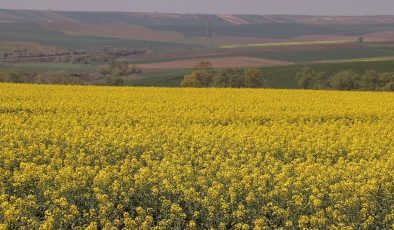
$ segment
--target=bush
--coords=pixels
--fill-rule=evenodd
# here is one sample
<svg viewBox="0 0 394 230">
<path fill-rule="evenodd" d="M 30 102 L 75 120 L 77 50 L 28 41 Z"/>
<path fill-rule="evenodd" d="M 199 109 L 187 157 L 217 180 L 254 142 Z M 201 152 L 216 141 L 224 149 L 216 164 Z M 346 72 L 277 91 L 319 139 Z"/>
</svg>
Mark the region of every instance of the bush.
<svg viewBox="0 0 394 230">
<path fill-rule="evenodd" d="M 74 78 L 66 71 L 64 70 L 61 70 L 57 71 L 46 71 L 45 73 L 39 74 L 35 76 L 35 81 L 36 83 L 45 84 L 75 84 Z"/>
<path fill-rule="evenodd" d="M 29 73 L 21 71 L 13 71 L 11 72 L 4 72 L 0 74 L 0 82 L 17 83 L 30 83 L 34 82 L 34 77 L 35 73 Z"/>
<path fill-rule="evenodd" d="M 115 86 L 120 86 L 124 85 L 124 80 L 122 78 L 118 77 L 108 77 L 105 79 L 105 83 L 106 85 Z"/>
<path fill-rule="evenodd" d="M 347 71 L 342 71 L 332 76 L 329 81 L 330 82 L 330 86 L 334 89 L 343 90 L 349 90 L 356 89 L 358 88 L 357 81 L 359 80 L 360 76 L 356 73 L 350 70 L 345 70 Z"/>
<path fill-rule="evenodd" d="M 261 70 L 256 68 L 249 68 L 244 71 L 244 83 L 245 87 L 251 88 L 255 88 L 263 86 L 262 85 L 263 74 Z"/>
<path fill-rule="evenodd" d="M 191 75 L 185 75 L 183 80 L 180 85 L 183 87 L 224 87 L 241 88 L 245 87 L 250 88 L 254 88 L 261 87 L 265 81 L 263 74 L 260 69 L 254 68 L 244 69 L 246 70 L 230 68 L 232 69 L 226 69 L 220 72 L 213 71 L 212 66 L 209 62 L 201 62 L 195 66 L 195 68 Z"/>
<path fill-rule="evenodd" d="M 378 90 L 393 91 L 392 88 L 391 83 L 394 82 L 394 72 L 380 73 L 374 70 L 367 70 L 361 75 L 357 73 L 352 70 L 346 70 L 340 71 L 328 77 L 324 72 L 314 70 L 310 68 L 303 68 L 296 74 L 296 78 L 300 87 L 307 89 L 323 89 L 346 90 Z"/>
<path fill-rule="evenodd" d="M 201 83 L 192 75 L 187 75 L 183 78 L 185 79 L 181 82 L 181 87 L 202 87 Z"/>
<path fill-rule="evenodd" d="M 134 66 L 130 68 L 128 62 L 122 61 L 114 61 L 110 63 L 110 65 L 103 67 L 99 67 L 97 72 L 104 76 L 110 75 L 113 76 L 117 76 L 117 77 L 130 75 L 133 74 L 139 74 L 143 71 L 141 69 Z"/>
</svg>

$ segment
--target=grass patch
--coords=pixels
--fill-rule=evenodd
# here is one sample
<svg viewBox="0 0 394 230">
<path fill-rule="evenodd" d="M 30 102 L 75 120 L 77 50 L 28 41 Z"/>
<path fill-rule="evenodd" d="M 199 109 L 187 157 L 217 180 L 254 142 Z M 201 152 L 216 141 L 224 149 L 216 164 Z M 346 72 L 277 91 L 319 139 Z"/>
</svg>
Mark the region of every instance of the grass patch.
<svg viewBox="0 0 394 230">
<path fill-rule="evenodd" d="M 56 31 L 45 29 L 33 23 L 0 23 L 0 40 L 7 41 L 30 42 L 46 45 L 74 49 L 80 49 L 108 47 L 115 46 L 129 48 L 179 48 L 192 47 L 194 46 L 167 42 L 163 42 L 139 40 L 134 40 L 117 38 L 71 35 Z"/>
<path fill-rule="evenodd" d="M 184 69 L 178 69 L 156 70 L 151 70 L 148 72 L 143 73 L 139 79 L 126 79 L 125 82 L 127 85 L 140 86 L 154 86 L 175 87 L 179 87 L 181 82 L 183 79 L 184 75 L 192 73 L 192 69 L 188 69 L 186 68 Z"/>
<path fill-rule="evenodd" d="M 336 60 L 320 61 L 316 61 L 316 63 L 340 63 L 357 62 L 374 62 L 385 61 L 389 61 L 394 60 L 394 56 L 389 56 L 385 57 L 378 57 L 360 58 L 348 59 L 340 60 Z"/>
<path fill-rule="evenodd" d="M 380 57 L 384 60 L 389 57 L 394 56 L 394 50 L 386 49 L 386 47 L 382 47 L 374 48 L 366 46 L 356 46 L 354 47 L 336 47 L 327 49 L 309 50 L 285 51 L 270 52 L 252 53 L 249 55 L 254 57 L 274 59 L 292 62 L 303 62 L 326 61 L 330 61 L 328 60 L 337 61 L 350 59 L 354 59 L 373 58 Z"/>
<path fill-rule="evenodd" d="M 44 62 L 46 63 L 27 63 L 9 64 L 1 66 L 0 67 L 0 71 L 6 72 L 11 71 L 19 71 L 17 70 L 28 72 L 33 72 L 38 73 L 45 72 L 51 70 L 65 70 L 71 72 L 78 72 L 85 73 L 95 71 L 96 67 L 91 65 L 76 64 L 68 63 L 50 63 Z"/>
</svg>

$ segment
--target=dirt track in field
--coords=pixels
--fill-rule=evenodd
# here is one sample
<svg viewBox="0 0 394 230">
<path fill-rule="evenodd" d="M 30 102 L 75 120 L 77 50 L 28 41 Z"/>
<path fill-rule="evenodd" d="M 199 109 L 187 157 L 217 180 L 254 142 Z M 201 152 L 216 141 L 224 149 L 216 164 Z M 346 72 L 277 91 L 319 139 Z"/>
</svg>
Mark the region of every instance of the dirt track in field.
<svg viewBox="0 0 394 230">
<path fill-rule="evenodd" d="M 284 65 L 288 65 L 293 63 L 278 60 L 266 59 L 261 58 L 247 57 L 239 56 L 241 57 L 228 57 L 206 58 L 200 58 L 183 60 L 162 62 L 136 65 L 139 67 L 145 69 L 173 69 L 188 68 L 192 68 L 198 63 L 203 61 L 207 61 L 211 63 L 214 68 L 221 68 L 244 67 L 258 67 L 263 66 Z"/>
</svg>

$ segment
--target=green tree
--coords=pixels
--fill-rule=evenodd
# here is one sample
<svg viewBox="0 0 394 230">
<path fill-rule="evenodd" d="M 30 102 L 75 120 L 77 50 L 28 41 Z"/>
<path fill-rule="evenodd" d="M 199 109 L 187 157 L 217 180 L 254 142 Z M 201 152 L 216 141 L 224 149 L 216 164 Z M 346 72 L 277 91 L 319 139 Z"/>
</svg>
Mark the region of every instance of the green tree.
<svg viewBox="0 0 394 230">
<path fill-rule="evenodd" d="M 74 84 L 74 80 L 67 71 L 63 70 L 58 70 L 60 71 L 47 71 L 43 73 L 36 75 L 34 80 L 36 83 L 45 84 Z"/>
<path fill-rule="evenodd" d="M 99 73 L 100 74 L 104 76 L 104 77 L 111 74 L 111 72 L 109 68 L 107 67 L 99 67 L 98 71 Z"/>
<path fill-rule="evenodd" d="M 207 87 L 211 86 L 212 82 L 213 79 L 216 74 L 212 69 L 212 65 L 208 62 L 201 62 L 195 66 L 194 70 L 191 75 L 187 75 L 185 76 L 183 81 L 182 81 L 181 85 L 185 87 Z"/>
<path fill-rule="evenodd" d="M 325 72 L 321 71 L 315 70 L 309 67 L 305 67 L 298 71 L 296 75 L 296 79 L 298 83 L 299 86 L 305 89 L 325 89 L 329 88 L 329 85 L 328 78 Z"/>
<path fill-rule="evenodd" d="M 229 68 L 222 71 L 216 76 L 214 77 L 213 81 L 214 87 L 242 87 L 243 85 L 243 71 L 240 69 L 233 68 Z"/>
<path fill-rule="evenodd" d="M 208 62 L 199 62 L 195 67 L 193 73 L 194 77 L 200 82 L 203 87 L 207 87 L 211 85 L 212 80 L 216 73 L 213 71 L 212 64 Z"/>
<path fill-rule="evenodd" d="M 181 87 L 202 87 L 202 86 L 199 80 L 197 80 L 193 74 L 191 75 L 186 75 L 181 83 Z"/>
<path fill-rule="evenodd" d="M 5 82 L 5 80 L 7 76 L 7 74 L 2 72 L 0 72 L 0 82 Z"/>
<path fill-rule="evenodd" d="M 238 88 L 246 87 L 245 86 L 244 76 L 244 73 L 242 69 L 234 68 L 230 68 L 232 69 L 227 69 L 226 74 L 228 77 L 228 83 L 229 87 Z"/>
<path fill-rule="evenodd" d="M 2 77 L 4 82 L 17 83 L 25 83 L 32 82 L 33 79 L 35 74 L 33 73 L 28 73 L 21 71 L 13 71 L 3 75 L 3 77 Z"/>
<path fill-rule="evenodd" d="M 378 87 L 379 77 L 379 73 L 375 70 L 368 70 L 361 76 L 360 85 L 361 89 L 368 90 L 374 90 Z"/>
<path fill-rule="evenodd" d="M 394 72 L 388 72 L 390 73 L 385 73 L 381 74 L 378 78 L 378 83 L 380 91 L 381 90 L 389 91 L 393 91 L 394 79 Z"/>
<path fill-rule="evenodd" d="M 192 75 L 198 80 L 203 87 L 209 87 L 215 74 L 213 71 L 197 70 L 195 70 Z"/>
<path fill-rule="evenodd" d="M 118 77 L 108 77 L 105 79 L 105 83 L 106 85 L 115 86 L 120 86 L 124 85 L 124 80 L 122 78 Z"/>
<path fill-rule="evenodd" d="M 390 81 L 392 82 L 387 82 L 383 88 L 382 89 L 382 90 L 387 91 L 394 91 L 394 81 Z"/>
<path fill-rule="evenodd" d="M 298 83 L 299 86 L 305 89 L 308 89 L 313 88 L 314 82 L 314 77 L 312 76 L 316 75 L 316 71 L 310 68 L 310 67 L 307 67 L 303 68 L 299 71 L 298 71 L 296 75 L 296 79 Z"/>
<path fill-rule="evenodd" d="M 111 68 L 111 75 L 114 76 L 122 76 L 124 72 L 123 71 L 119 66 L 114 66 L 116 67 Z"/>
<path fill-rule="evenodd" d="M 263 78 L 263 74 L 261 70 L 257 68 L 249 68 L 244 70 L 244 85 L 245 87 L 254 88 L 261 87 Z"/>
<path fill-rule="evenodd" d="M 338 72 L 337 74 L 333 75 L 330 79 L 330 84 L 333 89 L 342 90 L 348 90 L 357 89 L 357 81 L 358 81 L 360 77 L 358 74 L 351 70 L 346 70 L 344 71 Z"/>
<path fill-rule="evenodd" d="M 112 61 L 109 66 L 110 71 L 112 76 L 123 76 L 129 73 L 129 67 L 128 62 L 124 61 Z"/>
<path fill-rule="evenodd" d="M 224 74 L 223 73 L 223 72 L 220 73 L 215 75 L 212 80 L 211 86 L 214 87 L 223 88 L 228 87 L 229 83 L 228 85 L 228 77 Z"/>
</svg>

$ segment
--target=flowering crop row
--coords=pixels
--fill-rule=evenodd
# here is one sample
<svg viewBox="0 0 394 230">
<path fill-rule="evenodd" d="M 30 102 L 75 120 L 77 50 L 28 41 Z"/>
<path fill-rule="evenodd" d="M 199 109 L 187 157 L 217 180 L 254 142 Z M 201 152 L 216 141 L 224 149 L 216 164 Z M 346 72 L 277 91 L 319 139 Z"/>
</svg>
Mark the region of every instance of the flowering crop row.
<svg viewBox="0 0 394 230">
<path fill-rule="evenodd" d="M 127 88 L 0 84 L 0 229 L 232 229 L 389 229 L 394 227 L 394 93 L 280 90 L 248 89 L 199 89 Z"/>
</svg>

